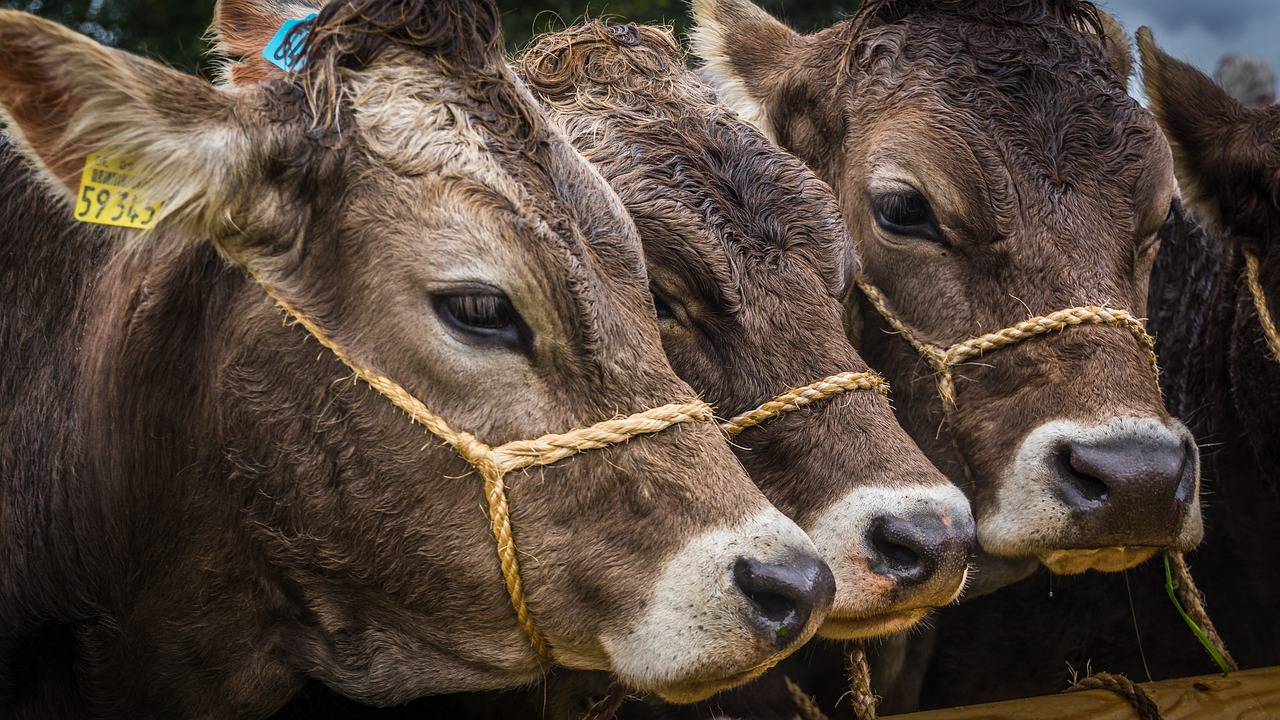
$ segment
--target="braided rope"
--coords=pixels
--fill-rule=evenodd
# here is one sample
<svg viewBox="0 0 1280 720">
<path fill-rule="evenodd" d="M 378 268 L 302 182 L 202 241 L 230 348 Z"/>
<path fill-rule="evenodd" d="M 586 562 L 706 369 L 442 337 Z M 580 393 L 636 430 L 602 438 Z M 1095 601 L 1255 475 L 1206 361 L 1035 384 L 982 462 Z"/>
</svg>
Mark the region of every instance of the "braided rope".
<svg viewBox="0 0 1280 720">
<path fill-rule="evenodd" d="M 947 348 L 940 347 L 923 341 L 891 310 L 883 293 L 876 287 L 859 279 L 858 286 L 880 315 L 900 334 L 932 365 L 937 375 L 938 392 L 947 408 L 956 406 L 953 366 L 983 354 L 1048 332 L 1086 324 L 1104 324 L 1126 329 L 1134 336 L 1150 362 L 1153 374 L 1158 377 L 1159 369 L 1153 340 L 1147 333 L 1141 321 L 1125 310 L 1100 306 L 1081 306 L 1057 311 L 1020 322 L 1013 326 L 962 341 Z"/>
<path fill-rule="evenodd" d="M 854 716 L 856 720 L 877 720 L 877 699 L 872 691 L 869 665 L 864 646 L 860 643 L 850 645 L 847 665 Z"/>
<path fill-rule="evenodd" d="M 890 388 L 882 376 L 873 372 L 844 372 L 824 378 L 808 385 L 790 390 L 764 403 L 756 409 L 738 415 L 721 423 L 719 427 L 727 439 L 731 439 L 746 429 L 757 425 L 774 416 L 788 413 L 822 399 L 857 390 L 872 390 L 887 397 Z"/>
<path fill-rule="evenodd" d="M 484 491 L 503 576 L 519 625 L 526 633 L 535 652 L 544 659 L 550 658 L 548 646 L 532 621 L 525 598 L 513 537 L 503 475 L 514 470 L 550 464 L 584 451 L 620 443 L 639 435 L 658 432 L 678 423 L 714 421 L 713 412 L 707 404 L 698 399 L 667 405 L 558 434 L 548 434 L 533 440 L 518 440 L 492 448 L 468 432 L 452 429 L 446 421 L 397 383 L 379 371 L 354 359 L 303 313 L 266 282 L 254 276 L 265 291 L 291 317 L 365 382 L 426 429 L 449 445 L 477 471 L 484 483 Z"/>
<path fill-rule="evenodd" d="M 1167 557 L 1169 558 L 1174 589 L 1186 612 L 1198 625 L 1201 631 L 1226 664 L 1222 673 L 1226 673 L 1228 668 L 1232 671 L 1239 671 L 1239 666 L 1228 651 L 1223 640 L 1207 614 L 1203 595 L 1194 582 L 1182 553 L 1168 552 Z"/>
<path fill-rule="evenodd" d="M 788 677 L 784 676 L 783 680 L 801 720 L 830 720 L 810 695 L 809 695 L 793 681 Z"/>
<path fill-rule="evenodd" d="M 1125 676 L 1103 672 L 1099 672 L 1079 680 L 1062 692 L 1066 693 L 1093 690 L 1106 690 L 1123 697 L 1136 712 L 1140 720 L 1162 720 L 1158 707 L 1143 689 Z"/>
<path fill-rule="evenodd" d="M 594 703 L 581 720 L 612 720 L 627 698 L 627 689 L 623 684 L 615 680 L 608 688 L 606 694 Z"/>
<path fill-rule="evenodd" d="M 1260 281 L 1259 262 L 1257 257 L 1253 252 L 1245 250 L 1244 254 L 1246 266 L 1246 277 L 1248 286 L 1252 295 L 1257 315 L 1273 359 L 1280 363 L 1280 332 L 1269 310 L 1265 293 Z"/>
</svg>

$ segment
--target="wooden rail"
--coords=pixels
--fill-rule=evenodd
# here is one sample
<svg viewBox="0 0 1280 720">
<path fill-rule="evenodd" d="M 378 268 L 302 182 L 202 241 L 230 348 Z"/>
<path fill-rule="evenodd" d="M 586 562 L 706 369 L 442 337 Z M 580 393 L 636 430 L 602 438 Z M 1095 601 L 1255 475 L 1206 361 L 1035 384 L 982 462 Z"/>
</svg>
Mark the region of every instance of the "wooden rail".
<svg viewBox="0 0 1280 720">
<path fill-rule="evenodd" d="M 1234 672 L 1227 678 L 1216 675 L 1142 683 L 1142 687 L 1157 705 L 1164 720 L 1280 720 L 1280 666 Z M 1087 691 L 884 717 L 882 720 L 1134 720 L 1138 716 L 1123 698 L 1106 690 Z"/>
</svg>

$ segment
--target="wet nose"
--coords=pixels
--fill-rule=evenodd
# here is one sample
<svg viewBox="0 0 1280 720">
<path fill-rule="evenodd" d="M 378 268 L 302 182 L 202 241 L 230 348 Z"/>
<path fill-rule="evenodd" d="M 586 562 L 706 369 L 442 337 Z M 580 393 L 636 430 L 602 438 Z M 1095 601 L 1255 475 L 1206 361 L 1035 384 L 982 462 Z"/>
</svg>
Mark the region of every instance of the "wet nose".
<svg viewBox="0 0 1280 720">
<path fill-rule="evenodd" d="M 737 558 L 733 571 L 735 584 L 747 599 L 752 622 L 763 636 L 778 648 L 785 648 L 803 635 L 804 628 L 816 610 L 829 608 L 834 598 L 835 584 L 833 575 L 826 563 L 815 557 L 810 557 L 793 564 L 771 564 L 748 558 Z"/>
<path fill-rule="evenodd" d="M 947 590 L 948 597 L 955 592 L 964 575 L 975 541 L 973 520 L 969 517 L 932 512 L 922 512 L 903 515 L 884 515 L 872 521 L 868 537 L 870 550 L 868 562 L 872 571 L 893 581 L 898 592 L 928 585 Z"/>
<path fill-rule="evenodd" d="M 1196 450 L 1191 443 L 1171 435 L 1167 438 L 1149 437 L 1111 437 L 1094 440 L 1071 440 L 1060 443 L 1055 449 L 1051 464 L 1062 496 L 1089 534 L 1101 538 L 1101 545 L 1164 545 L 1173 541 L 1196 490 Z"/>
</svg>

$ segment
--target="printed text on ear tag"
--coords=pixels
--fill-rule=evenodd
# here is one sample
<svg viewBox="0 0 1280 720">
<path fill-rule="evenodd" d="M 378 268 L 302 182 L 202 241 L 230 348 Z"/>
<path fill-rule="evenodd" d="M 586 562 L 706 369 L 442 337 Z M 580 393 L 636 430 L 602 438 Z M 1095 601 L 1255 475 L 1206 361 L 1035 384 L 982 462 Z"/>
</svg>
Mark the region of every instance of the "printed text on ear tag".
<svg viewBox="0 0 1280 720">
<path fill-rule="evenodd" d="M 132 160 L 118 158 L 102 153 L 92 153 L 87 158 L 73 215 L 78 221 L 139 229 L 149 229 L 154 223 L 162 206 L 162 202 L 149 202 L 139 191 L 145 179 L 133 173 L 135 164 Z"/>
<path fill-rule="evenodd" d="M 263 55 L 266 59 L 287 72 L 291 72 L 301 67 L 305 62 L 305 57 L 301 56 L 302 45 L 307 35 L 305 30 L 289 35 L 291 31 L 297 26 L 315 19 L 318 15 L 313 13 L 304 18 L 285 21 L 263 51 Z"/>
</svg>

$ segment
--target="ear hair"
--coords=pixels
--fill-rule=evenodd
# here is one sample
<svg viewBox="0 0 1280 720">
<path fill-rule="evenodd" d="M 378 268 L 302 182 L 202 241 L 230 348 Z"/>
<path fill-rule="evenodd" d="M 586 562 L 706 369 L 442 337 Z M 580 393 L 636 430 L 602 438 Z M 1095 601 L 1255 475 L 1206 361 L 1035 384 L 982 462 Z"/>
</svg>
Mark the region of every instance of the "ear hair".
<svg viewBox="0 0 1280 720">
<path fill-rule="evenodd" d="M 0 109 L 21 146 L 51 185 L 76 195 L 88 155 L 97 151 L 136 162 L 133 173 L 150 199 L 164 201 L 159 216 L 205 231 L 225 222 L 232 205 L 230 195 L 245 187 L 256 144 L 249 139 L 243 101 L 199 79 L 102 45 L 52 22 L 18 11 L 0 11 Z"/>
<path fill-rule="evenodd" d="M 1156 45 L 1150 29 L 1142 27 L 1136 35 L 1141 56 L 1143 81 L 1151 109 L 1171 146 L 1180 187 L 1188 205 L 1220 226 L 1245 224 L 1269 213 L 1259 210 L 1274 207 L 1280 196 L 1280 152 L 1260 129 L 1268 126 L 1266 111 L 1246 109 L 1209 78 L 1193 67 L 1169 56 Z"/>
<path fill-rule="evenodd" d="M 1129 37 L 1120 22 L 1110 14 L 1099 10 L 1097 13 L 1103 33 L 1098 37 L 1121 81 L 1126 83 L 1131 76 L 1133 69 L 1133 58 Z"/>
<path fill-rule="evenodd" d="M 258 83 L 285 76 L 286 72 L 264 58 L 262 51 L 286 21 L 303 18 L 323 8 L 324 4 L 321 0 L 219 0 L 215 5 L 213 22 L 208 33 L 213 43 L 214 51 L 226 58 L 219 66 L 219 80 L 225 84 L 245 85 Z"/>
<path fill-rule="evenodd" d="M 712 78 L 722 102 L 732 108 L 745 120 L 756 126 L 770 141 L 778 142 L 778 135 L 770 114 L 763 85 L 771 84 L 774 79 L 761 72 L 753 78 L 739 58 L 754 53 L 762 60 L 758 68 L 773 67 L 775 74 L 795 61 L 788 56 L 787 50 L 797 33 L 748 0 L 692 0 L 692 10 L 696 24 L 690 35 L 693 50 L 703 61 L 702 73 Z"/>
</svg>

